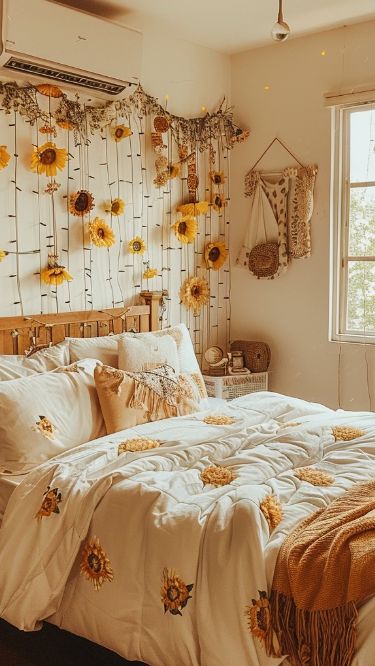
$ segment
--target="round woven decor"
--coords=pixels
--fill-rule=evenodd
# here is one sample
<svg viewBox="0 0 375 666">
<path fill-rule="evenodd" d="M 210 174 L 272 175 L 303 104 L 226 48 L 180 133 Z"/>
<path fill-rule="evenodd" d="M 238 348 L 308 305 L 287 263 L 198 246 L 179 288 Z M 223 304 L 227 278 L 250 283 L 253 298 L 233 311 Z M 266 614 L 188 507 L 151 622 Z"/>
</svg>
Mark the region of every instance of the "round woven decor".
<svg viewBox="0 0 375 666">
<path fill-rule="evenodd" d="M 248 263 L 249 269 L 253 274 L 259 278 L 265 278 L 272 277 L 277 272 L 279 265 L 279 247 L 277 242 L 271 242 L 271 241 L 256 246 L 250 251 Z"/>
<path fill-rule="evenodd" d="M 269 345 L 264 342 L 258 341 L 236 340 L 231 345 L 231 351 L 242 351 L 244 355 L 245 365 L 252 373 L 267 372 L 271 359 L 271 351 Z"/>
</svg>

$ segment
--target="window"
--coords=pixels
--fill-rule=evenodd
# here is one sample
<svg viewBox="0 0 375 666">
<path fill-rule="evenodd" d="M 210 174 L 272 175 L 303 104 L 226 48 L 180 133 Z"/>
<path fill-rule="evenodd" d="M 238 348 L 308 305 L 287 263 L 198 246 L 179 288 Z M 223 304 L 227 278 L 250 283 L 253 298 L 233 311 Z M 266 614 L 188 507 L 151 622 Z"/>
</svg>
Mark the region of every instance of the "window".
<svg viewBox="0 0 375 666">
<path fill-rule="evenodd" d="M 335 340 L 365 342 L 375 343 L 375 103 L 358 105 L 347 108 L 336 108 L 334 112 L 334 150 L 332 195 L 333 247 L 332 258 L 331 339 Z"/>
</svg>

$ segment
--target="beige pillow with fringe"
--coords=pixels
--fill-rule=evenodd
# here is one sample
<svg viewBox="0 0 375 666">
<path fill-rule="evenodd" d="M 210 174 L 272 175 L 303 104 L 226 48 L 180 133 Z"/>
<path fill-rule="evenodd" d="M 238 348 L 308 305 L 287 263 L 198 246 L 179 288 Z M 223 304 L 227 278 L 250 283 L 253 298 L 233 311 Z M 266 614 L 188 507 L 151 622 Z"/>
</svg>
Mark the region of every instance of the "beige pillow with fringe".
<svg viewBox="0 0 375 666">
<path fill-rule="evenodd" d="M 124 430 L 151 421 L 193 413 L 199 410 L 199 395 L 194 381 L 187 375 L 177 375 L 171 366 L 166 365 L 147 371 L 132 373 L 124 371 L 108 366 L 97 364 L 94 374 L 95 382 L 104 420 L 108 434 Z"/>
</svg>

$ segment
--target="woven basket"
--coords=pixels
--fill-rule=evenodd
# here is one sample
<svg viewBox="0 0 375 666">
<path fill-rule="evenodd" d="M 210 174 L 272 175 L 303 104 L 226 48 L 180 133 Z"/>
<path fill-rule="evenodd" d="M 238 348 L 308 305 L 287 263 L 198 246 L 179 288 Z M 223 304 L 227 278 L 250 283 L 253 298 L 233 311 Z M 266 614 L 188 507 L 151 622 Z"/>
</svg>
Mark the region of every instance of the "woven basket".
<svg viewBox="0 0 375 666">
<path fill-rule="evenodd" d="M 253 247 L 249 254 L 248 265 L 250 271 L 258 278 L 268 278 L 273 276 L 277 272 L 279 265 L 279 247 L 277 242 L 273 241 L 270 241 Z"/>
<path fill-rule="evenodd" d="M 235 340 L 231 345 L 231 351 L 242 351 L 244 355 L 245 366 L 253 373 L 267 372 L 271 359 L 271 351 L 269 346 L 266 342 L 239 340 Z"/>
</svg>

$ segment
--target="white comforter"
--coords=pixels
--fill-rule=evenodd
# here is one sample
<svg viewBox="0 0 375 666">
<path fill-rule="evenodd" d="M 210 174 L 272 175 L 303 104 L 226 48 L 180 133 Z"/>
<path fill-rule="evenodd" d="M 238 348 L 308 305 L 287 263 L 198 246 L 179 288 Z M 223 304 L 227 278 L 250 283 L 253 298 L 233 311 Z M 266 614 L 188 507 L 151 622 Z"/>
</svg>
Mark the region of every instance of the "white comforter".
<svg viewBox="0 0 375 666">
<path fill-rule="evenodd" d="M 257 393 L 226 404 L 219 411 L 236 418 L 234 425 L 207 425 L 202 421 L 207 412 L 144 425 L 82 446 L 48 462 L 29 474 L 11 496 L 0 532 L 0 616 L 22 629 L 33 630 L 43 618 L 110 648 L 129 659 L 138 659 L 152 666 L 266 666 L 282 662 L 267 657 L 260 643 L 251 637 L 247 624 L 246 607 L 271 585 L 276 556 L 285 534 L 308 514 L 332 501 L 354 483 L 375 477 L 375 413 L 335 412 L 322 406 L 271 393 Z M 80 571 L 83 548 L 94 536 L 98 538 L 113 573 L 113 580 L 104 581 L 99 590 Z M 356 666 L 371 666 L 375 652 L 375 628 L 372 620 L 375 605 L 371 599 L 360 611 Z M 172 571 L 191 588 L 190 597 L 178 615 L 166 612 L 161 598 L 162 576 L 164 570 Z M 284 519 L 272 534 L 258 505 L 269 494 L 277 495 L 283 506 Z M 217 488 L 202 483 L 200 473 L 212 463 L 229 467 L 236 476 L 230 484 Z M 119 441 L 141 435 L 160 439 L 162 447 L 141 453 L 117 453 Z M 295 468 L 313 465 L 335 477 L 332 486 L 318 487 L 295 477 Z M 48 486 L 61 492 L 58 514 L 35 518 Z M 340 424 L 356 426 L 367 431 L 363 437 L 347 443 L 334 441 L 330 426 Z M 283 426 L 292 421 L 301 424 Z"/>
</svg>

